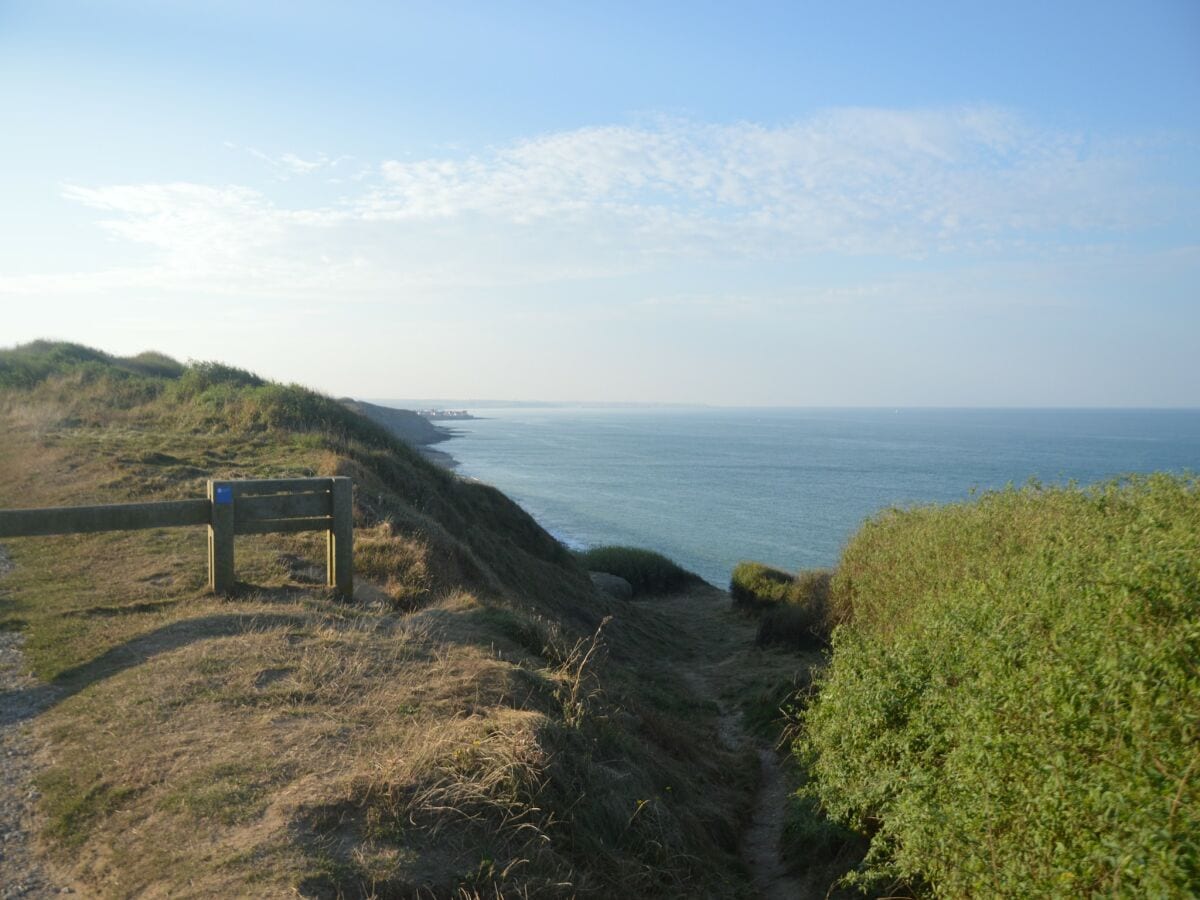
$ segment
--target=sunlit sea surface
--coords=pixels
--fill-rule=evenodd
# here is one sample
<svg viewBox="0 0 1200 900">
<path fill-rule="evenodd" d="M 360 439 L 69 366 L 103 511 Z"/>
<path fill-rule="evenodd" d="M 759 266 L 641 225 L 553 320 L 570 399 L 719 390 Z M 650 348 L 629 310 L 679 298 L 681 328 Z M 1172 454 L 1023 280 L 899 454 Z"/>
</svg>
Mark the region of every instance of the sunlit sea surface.
<svg viewBox="0 0 1200 900">
<path fill-rule="evenodd" d="M 539 408 L 478 410 L 478 420 L 445 422 L 457 435 L 438 447 L 458 459 L 461 474 L 492 484 L 516 500 L 555 536 L 573 548 L 616 543 L 657 549 L 715 584 L 725 585 L 736 561 L 752 558 L 790 569 L 834 565 L 843 545 L 865 518 L 888 506 L 963 500 L 972 492 L 1038 479 L 1045 483 L 1092 483 L 1130 472 L 1200 471 L 1200 410 L 994 410 L 628 409 Z"/>
</svg>

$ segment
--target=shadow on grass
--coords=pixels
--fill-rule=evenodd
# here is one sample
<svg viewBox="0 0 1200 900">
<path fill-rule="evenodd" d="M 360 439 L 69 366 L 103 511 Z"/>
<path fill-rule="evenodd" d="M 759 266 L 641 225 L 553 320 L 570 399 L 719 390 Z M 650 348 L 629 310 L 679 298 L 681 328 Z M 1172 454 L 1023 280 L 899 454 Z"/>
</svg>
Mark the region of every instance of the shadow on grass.
<svg viewBox="0 0 1200 900">
<path fill-rule="evenodd" d="M 248 631 L 282 627 L 303 627 L 310 621 L 307 616 L 270 613 L 231 613 L 204 616 L 170 623 L 112 648 L 94 659 L 63 671 L 50 682 L 0 693 L 0 725 L 31 719 L 90 686 L 150 660 L 157 656 L 203 640 L 238 635 Z"/>
<path fill-rule="evenodd" d="M 98 605 L 76 610 L 68 610 L 61 613 L 64 617 L 87 618 L 112 618 L 135 614 L 163 612 L 172 608 L 184 601 L 180 598 L 167 600 L 139 602 L 121 605 Z"/>
</svg>

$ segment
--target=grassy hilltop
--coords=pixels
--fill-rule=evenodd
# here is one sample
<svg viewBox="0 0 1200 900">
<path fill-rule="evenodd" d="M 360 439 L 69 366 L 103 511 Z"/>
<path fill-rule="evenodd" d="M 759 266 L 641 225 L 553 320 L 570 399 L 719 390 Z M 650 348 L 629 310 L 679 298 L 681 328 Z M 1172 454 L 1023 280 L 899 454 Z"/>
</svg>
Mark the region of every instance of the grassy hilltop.
<svg viewBox="0 0 1200 900">
<path fill-rule="evenodd" d="M 683 686 L 670 661 L 684 651 L 651 606 L 622 604 L 599 595 L 574 557 L 498 491 L 439 470 L 383 428 L 329 398 L 215 363 L 183 365 L 154 353 L 120 359 L 77 345 L 39 342 L 0 353 L 0 506 L 19 507 L 198 497 L 206 479 L 348 474 L 355 482 L 357 598 L 336 603 L 322 586 L 323 535 L 238 537 L 239 594 L 229 601 L 206 595 L 204 528 L 7 540 L 15 567 L 0 586 L 0 623 L 24 633 L 27 662 L 46 686 L 37 689 L 36 734 L 47 743 L 40 786 L 44 845 L 52 860 L 91 896 L 308 896 L 739 896 L 749 883 L 737 860 L 737 837 L 754 785 L 744 755 L 714 742 L 715 714 Z"/>
</svg>

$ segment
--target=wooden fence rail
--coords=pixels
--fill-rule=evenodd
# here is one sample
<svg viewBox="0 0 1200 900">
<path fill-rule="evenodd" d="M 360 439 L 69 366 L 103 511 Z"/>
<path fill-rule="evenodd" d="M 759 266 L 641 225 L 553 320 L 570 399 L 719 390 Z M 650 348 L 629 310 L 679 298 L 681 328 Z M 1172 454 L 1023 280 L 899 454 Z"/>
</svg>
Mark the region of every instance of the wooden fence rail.
<svg viewBox="0 0 1200 900">
<path fill-rule="evenodd" d="M 234 535 L 320 531 L 327 533 L 327 584 L 348 599 L 353 594 L 353 520 L 351 479 L 344 477 L 225 481 L 209 480 L 206 499 L 53 508 L 0 510 L 0 538 L 54 535 L 121 530 L 208 525 L 209 588 L 216 593 L 229 593 L 234 585 Z"/>
</svg>

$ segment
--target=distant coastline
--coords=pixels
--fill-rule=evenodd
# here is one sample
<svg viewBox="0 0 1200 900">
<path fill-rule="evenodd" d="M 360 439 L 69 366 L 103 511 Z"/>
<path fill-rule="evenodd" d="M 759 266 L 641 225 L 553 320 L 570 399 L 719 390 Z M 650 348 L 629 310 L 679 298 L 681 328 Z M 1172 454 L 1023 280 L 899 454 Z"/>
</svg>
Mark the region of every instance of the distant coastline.
<svg viewBox="0 0 1200 900">
<path fill-rule="evenodd" d="M 439 420 L 470 420 L 478 418 L 465 409 L 423 408 L 414 410 L 417 414 L 428 420 L 434 421 Z"/>
<path fill-rule="evenodd" d="M 451 429 L 433 424 L 432 417 L 424 414 L 427 410 L 417 410 L 387 406 L 343 397 L 341 402 L 375 422 L 403 441 L 432 463 L 451 471 L 457 468 L 459 463 L 452 455 L 441 450 L 434 449 L 432 445 L 449 440 L 455 436 L 455 432 Z M 440 418 L 453 420 L 476 418 L 463 409 L 461 415 L 448 415 Z M 460 412 L 458 411 L 438 410 L 442 412 Z"/>
</svg>

